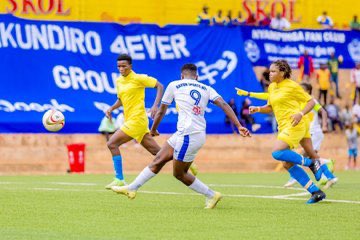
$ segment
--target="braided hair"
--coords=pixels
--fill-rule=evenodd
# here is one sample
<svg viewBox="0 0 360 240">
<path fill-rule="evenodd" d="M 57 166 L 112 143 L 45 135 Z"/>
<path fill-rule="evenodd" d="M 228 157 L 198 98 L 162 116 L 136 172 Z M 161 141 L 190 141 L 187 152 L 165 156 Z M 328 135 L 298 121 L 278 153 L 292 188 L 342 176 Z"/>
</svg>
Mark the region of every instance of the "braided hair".
<svg viewBox="0 0 360 240">
<path fill-rule="evenodd" d="M 291 68 L 286 60 L 277 60 L 272 63 L 272 64 L 276 65 L 278 68 L 280 72 L 284 72 L 284 79 L 290 78 L 292 73 L 292 72 Z"/>
</svg>

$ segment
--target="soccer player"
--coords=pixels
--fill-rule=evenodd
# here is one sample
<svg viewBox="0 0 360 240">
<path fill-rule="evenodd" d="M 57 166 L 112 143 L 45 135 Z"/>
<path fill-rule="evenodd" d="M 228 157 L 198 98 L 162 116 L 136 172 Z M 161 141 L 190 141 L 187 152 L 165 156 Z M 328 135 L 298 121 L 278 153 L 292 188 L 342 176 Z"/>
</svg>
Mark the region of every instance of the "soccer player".
<svg viewBox="0 0 360 240">
<path fill-rule="evenodd" d="M 261 107 L 257 107 L 251 106 L 249 110 L 252 114 L 257 112 L 264 113 L 274 112 L 275 117 L 279 127 L 279 131 L 272 155 L 274 159 L 282 161 L 285 169 L 287 169 L 291 176 L 297 180 L 303 187 L 312 194 L 311 198 L 306 202 L 309 204 L 315 203 L 325 199 L 326 195 L 312 182 L 307 174 L 299 165 L 308 166 L 314 174 L 317 181 L 320 180 L 322 172 L 320 161 L 318 159 L 314 160 L 303 156 L 291 150 L 301 144 L 306 151 L 312 148 L 309 125 L 303 116 L 311 111 L 315 105 L 314 99 L 302 89 L 300 85 L 290 79 L 292 71 L 288 63 L 283 60 L 277 60 L 270 65 L 270 81 L 272 82 L 269 87 L 269 94 L 268 103 Z"/>
<path fill-rule="evenodd" d="M 309 118 L 310 126 L 310 130 L 312 145 L 309 147 L 307 152 L 302 152 L 302 155 L 313 156 L 310 158 L 316 159 L 320 159 L 322 165 L 321 166 L 323 172 L 323 176 L 321 177 L 320 184 L 325 185 L 324 188 L 325 190 L 335 184 L 339 180 L 332 174 L 333 170 L 333 160 L 328 159 L 320 158 L 318 154 L 322 142 L 324 138 L 323 130 L 325 133 L 327 130 L 327 113 L 318 102 L 314 99 L 316 104 L 310 113 L 305 116 Z M 237 88 L 237 94 L 241 96 L 248 96 L 264 100 L 268 100 L 269 94 L 267 93 L 260 93 L 250 92 Z M 300 84 L 307 93 L 311 95 L 312 91 L 312 85 L 305 83 Z M 289 187 L 293 186 L 296 182 L 295 178 L 291 178 L 283 187 Z M 322 127 L 320 124 L 318 114 L 320 113 L 322 117 Z"/>
<path fill-rule="evenodd" d="M 112 117 L 111 112 L 123 105 L 125 122 L 111 137 L 107 143 L 107 145 L 112 155 L 115 173 L 115 177 L 113 181 L 104 188 L 111 189 L 112 186 L 122 186 L 126 184 L 124 180 L 122 165 L 122 157 L 119 148 L 122 144 L 134 139 L 144 147 L 148 151 L 155 156 L 159 152 L 160 147 L 149 133 L 148 125 L 149 123 L 145 108 L 145 104 L 144 100 L 145 96 L 145 88 L 156 88 L 157 90 L 156 98 L 153 105 L 150 110 L 151 117 L 154 117 L 158 108 L 159 103 L 163 93 L 163 85 L 154 78 L 143 74 L 137 74 L 132 69 L 132 58 L 128 55 L 122 54 L 117 57 L 117 67 L 121 75 L 116 81 L 117 94 L 118 100 L 106 111 L 106 115 L 110 120 Z"/>
<path fill-rule="evenodd" d="M 169 105 L 175 100 L 179 110 L 177 126 L 177 132 L 173 134 L 163 146 L 151 164 L 144 168 L 144 169 L 130 185 L 121 187 L 117 186 L 112 187 L 113 191 L 126 195 L 131 199 L 135 198 L 137 190 L 159 172 L 165 163 L 173 159 L 173 175 L 191 189 L 201 194 L 205 195 L 207 199 L 205 209 L 213 209 L 221 198 L 221 193 L 215 192 L 197 178 L 188 174 L 188 170 L 197 153 L 205 142 L 206 135 L 205 131 L 206 123 L 204 116 L 208 102 L 211 102 L 220 107 L 235 125 L 242 137 L 251 136 L 248 130 L 242 126 L 231 108 L 213 88 L 197 81 L 197 67 L 193 64 L 185 64 L 181 70 L 181 80 L 174 81 L 169 84 L 162 99 L 162 103 L 155 117 L 151 130 L 151 135 L 158 135 L 157 128 L 165 114 Z"/>
</svg>

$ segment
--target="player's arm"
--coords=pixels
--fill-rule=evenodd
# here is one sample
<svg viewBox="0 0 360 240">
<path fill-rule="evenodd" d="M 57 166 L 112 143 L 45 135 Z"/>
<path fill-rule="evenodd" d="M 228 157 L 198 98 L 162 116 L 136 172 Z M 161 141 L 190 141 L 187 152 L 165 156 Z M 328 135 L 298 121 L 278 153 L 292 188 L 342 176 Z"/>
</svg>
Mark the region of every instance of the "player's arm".
<svg viewBox="0 0 360 240">
<path fill-rule="evenodd" d="M 325 109 L 318 103 L 316 103 L 313 109 L 321 116 L 322 120 L 322 128 L 323 132 L 327 132 L 328 131 L 327 126 L 328 115 Z"/>
<path fill-rule="evenodd" d="M 307 103 L 305 107 L 298 113 L 295 114 L 291 116 L 292 124 L 292 126 L 295 126 L 301 121 L 302 117 L 308 113 L 314 108 L 315 104 L 315 101 L 312 97 Z"/>
<path fill-rule="evenodd" d="M 165 115 L 167 110 L 168 106 L 167 104 L 161 104 L 160 108 L 157 111 L 154 117 L 154 120 L 151 128 L 150 133 L 152 136 L 156 136 L 159 135 L 157 129 L 161 121 Z"/>
<path fill-rule="evenodd" d="M 112 117 L 111 112 L 116 109 L 122 106 L 122 103 L 120 99 L 118 98 L 114 104 L 108 109 L 107 109 L 105 113 L 106 117 L 110 119 L 111 121 Z"/>
<path fill-rule="evenodd" d="M 250 114 L 259 113 L 270 113 L 272 112 L 272 108 L 271 105 L 268 104 L 266 105 L 259 107 L 261 106 L 250 106 L 249 109 Z"/>
<path fill-rule="evenodd" d="M 237 91 L 237 95 L 242 96 L 246 96 L 258 99 L 264 100 L 268 100 L 269 94 L 264 92 L 249 92 L 245 90 L 237 88 L 235 88 Z"/>
<path fill-rule="evenodd" d="M 232 122 L 237 128 L 238 129 L 240 134 L 245 137 L 248 136 L 250 137 L 251 135 L 248 129 L 244 128 L 240 123 L 232 108 L 220 97 L 219 97 L 213 102 L 216 106 L 220 107 L 229 118 Z"/>
<path fill-rule="evenodd" d="M 151 118 L 154 118 L 156 113 L 157 113 L 158 107 L 162 97 L 164 89 L 163 85 L 158 81 L 157 80 L 155 87 L 157 91 L 155 100 L 153 105 L 150 110 Z"/>
</svg>

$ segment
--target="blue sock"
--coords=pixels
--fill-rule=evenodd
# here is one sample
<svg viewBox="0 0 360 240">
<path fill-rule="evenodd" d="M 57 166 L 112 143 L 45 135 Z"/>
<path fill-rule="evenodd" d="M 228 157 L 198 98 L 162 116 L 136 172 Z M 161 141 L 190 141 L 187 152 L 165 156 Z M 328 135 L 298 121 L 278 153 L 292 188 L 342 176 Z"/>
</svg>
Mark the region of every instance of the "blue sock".
<svg viewBox="0 0 360 240">
<path fill-rule="evenodd" d="M 305 187 L 311 180 L 310 179 L 306 172 L 300 167 L 297 165 L 295 165 L 289 169 L 288 170 L 291 176 L 299 182 L 301 186 Z M 312 184 L 306 189 L 311 193 L 312 193 L 320 190 L 319 189 L 314 183 L 310 183 Z"/>
<path fill-rule="evenodd" d="M 117 155 L 112 157 L 114 166 L 115 173 L 115 177 L 120 180 L 124 180 L 123 174 L 122 163 L 122 159 L 121 155 Z"/>
<path fill-rule="evenodd" d="M 284 149 L 286 150 L 280 150 L 272 152 L 272 155 L 274 159 L 281 161 L 289 162 L 300 165 L 309 166 L 312 164 L 312 160 L 297 153 L 289 149 Z"/>
<path fill-rule="evenodd" d="M 321 169 L 323 173 L 328 180 L 335 178 L 335 177 L 328 168 L 329 167 L 325 164 L 324 163 L 321 167 Z"/>
</svg>

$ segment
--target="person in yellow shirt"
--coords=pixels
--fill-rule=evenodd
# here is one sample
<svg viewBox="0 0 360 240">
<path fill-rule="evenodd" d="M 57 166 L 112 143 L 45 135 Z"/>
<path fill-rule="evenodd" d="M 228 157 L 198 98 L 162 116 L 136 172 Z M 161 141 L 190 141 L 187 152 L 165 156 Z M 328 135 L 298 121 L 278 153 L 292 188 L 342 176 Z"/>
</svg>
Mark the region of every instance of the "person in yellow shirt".
<svg viewBox="0 0 360 240">
<path fill-rule="evenodd" d="M 318 83 L 319 87 L 319 100 L 320 104 L 321 102 L 322 95 L 324 100 L 323 103 L 324 106 L 327 105 L 327 94 L 331 87 L 331 75 L 329 69 L 328 69 L 326 64 L 320 64 L 320 69 L 317 70 L 316 73 Z"/>
<path fill-rule="evenodd" d="M 204 6 L 202 10 L 203 10 L 197 17 L 197 23 L 200 25 L 209 26 L 211 23 L 211 19 L 208 13 L 208 7 L 206 6 Z"/>
<path fill-rule="evenodd" d="M 158 108 L 163 92 L 163 85 L 156 79 L 147 75 L 135 73 L 132 69 L 132 59 L 129 55 L 121 54 L 117 59 L 117 67 L 120 72 L 121 76 L 116 80 L 117 98 L 116 102 L 106 111 L 106 115 L 110 120 L 112 117 L 111 112 L 123 105 L 124 111 L 124 124 L 111 137 L 107 143 L 107 145 L 112 155 L 115 172 L 115 179 L 105 187 L 110 190 L 112 186 L 121 186 L 125 184 L 122 167 L 122 157 L 119 148 L 122 144 L 134 139 L 144 147 L 148 151 L 155 156 L 159 152 L 160 147 L 149 133 L 149 123 L 145 107 L 145 88 L 156 88 L 157 90 L 156 98 L 153 105 L 150 110 L 150 114 L 152 118 L 154 117 Z"/>
<path fill-rule="evenodd" d="M 274 112 L 275 117 L 279 127 L 279 131 L 272 154 L 273 158 L 283 162 L 283 166 L 290 174 L 296 180 L 308 191 L 312 194 L 311 198 L 306 202 L 309 204 L 315 203 L 325 199 L 326 195 L 312 182 L 307 174 L 299 165 L 308 166 L 314 174 L 317 181 L 321 179 L 322 171 L 319 159 L 313 160 L 301 155 L 292 150 L 300 144 L 304 147 L 305 151 L 312 145 L 308 120 L 304 115 L 310 112 L 315 105 L 315 101 L 309 94 L 305 92 L 299 84 L 291 80 L 291 69 L 288 63 L 283 60 L 277 60 L 271 64 L 269 77 L 271 82 L 269 88 L 268 103 L 261 107 L 252 105 L 249 109 L 251 114 L 259 112 L 264 113 Z"/>
<path fill-rule="evenodd" d="M 213 25 L 224 26 L 226 22 L 226 20 L 223 16 L 222 18 L 222 10 L 218 10 L 217 15 L 214 16 L 212 20 L 212 23 Z"/>
</svg>

